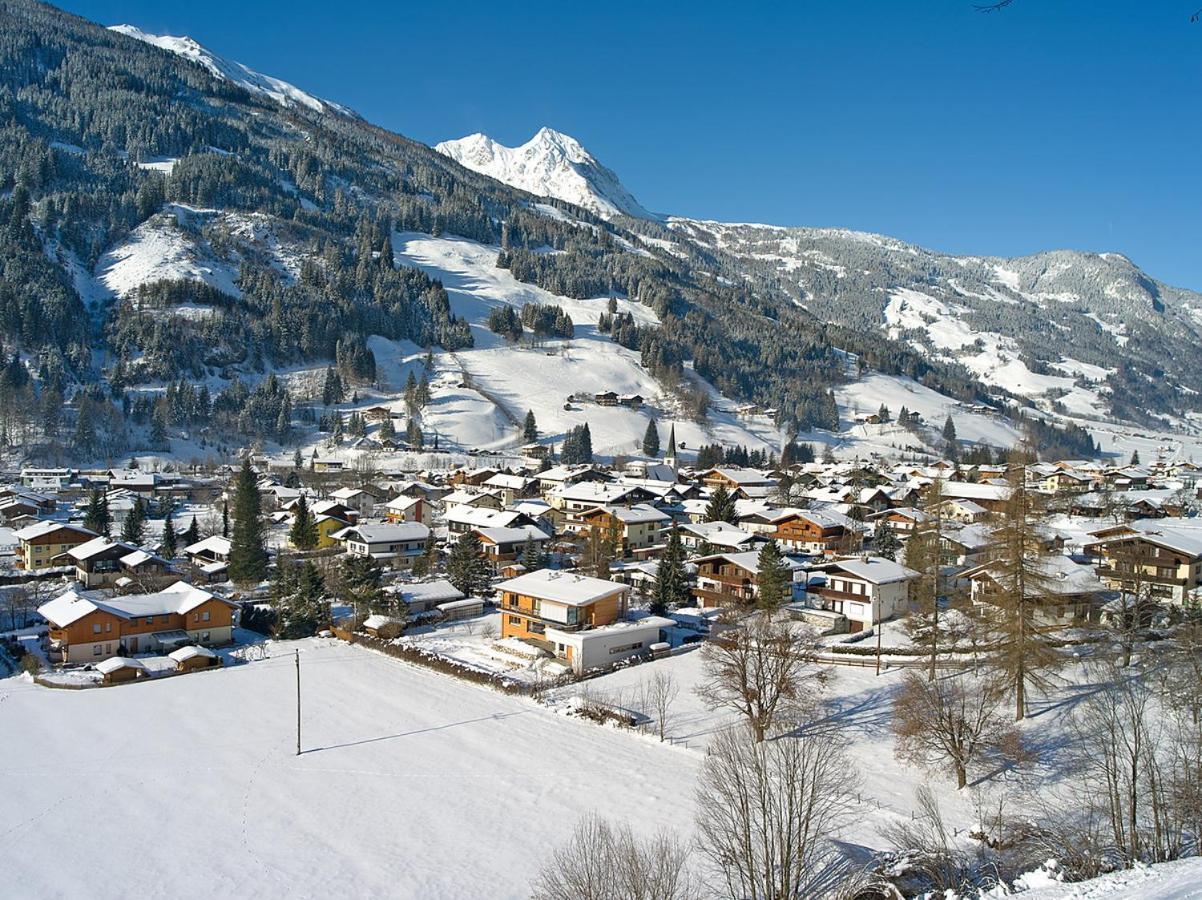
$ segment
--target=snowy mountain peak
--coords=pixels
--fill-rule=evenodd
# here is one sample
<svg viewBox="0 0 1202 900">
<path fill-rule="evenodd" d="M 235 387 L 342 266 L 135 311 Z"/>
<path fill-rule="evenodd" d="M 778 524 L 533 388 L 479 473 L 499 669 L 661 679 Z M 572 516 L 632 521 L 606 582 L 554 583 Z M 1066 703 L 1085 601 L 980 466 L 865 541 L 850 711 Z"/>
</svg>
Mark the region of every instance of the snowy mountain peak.
<svg viewBox="0 0 1202 900">
<path fill-rule="evenodd" d="M 236 84 L 252 93 L 268 98 L 286 107 L 303 106 L 317 112 L 333 112 L 353 116 L 354 112 L 343 106 L 320 99 L 285 81 L 259 73 L 238 62 L 217 55 L 190 37 L 149 34 L 130 24 L 110 26 L 110 30 L 166 50 L 200 65 L 216 78 Z"/>
<path fill-rule="evenodd" d="M 435 149 L 467 168 L 534 194 L 552 197 L 573 203 L 606 218 L 622 214 L 640 218 L 659 218 L 646 210 L 621 183 L 616 174 L 604 166 L 574 138 L 548 127 L 543 127 L 526 143 L 516 147 L 507 147 L 480 133 L 437 144 Z"/>
</svg>

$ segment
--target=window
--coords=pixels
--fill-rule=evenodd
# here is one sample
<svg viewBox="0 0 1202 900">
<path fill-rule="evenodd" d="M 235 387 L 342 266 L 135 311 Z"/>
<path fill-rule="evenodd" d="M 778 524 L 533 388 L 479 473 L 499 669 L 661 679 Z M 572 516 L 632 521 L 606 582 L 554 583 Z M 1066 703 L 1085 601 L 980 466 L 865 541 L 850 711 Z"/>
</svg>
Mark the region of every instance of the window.
<svg viewBox="0 0 1202 900">
<path fill-rule="evenodd" d="M 206 622 L 210 621 L 210 612 L 206 611 L 201 614 L 201 620 Z"/>
<path fill-rule="evenodd" d="M 145 624 L 148 625 L 152 625 L 154 621 L 153 616 L 148 616 L 145 620 Z"/>
<path fill-rule="evenodd" d="M 210 632 L 206 631 L 201 633 L 200 639 L 202 643 L 206 643 L 210 641 Z"/>
<path fill-rule="evenodd" d="M 199 622 L 199 613 L 194 612 L 193 615 L 193 622 Z"/>
<path fill-rule="evenodd" d="M 518 616 L 510 615 L 508 619 L 510 625 L 519 625 L 522 623 L 522 619 Z"/>
<path fill-rule="evenodd" d="M 102 648 L 100 644 L 94 644 L 93 647 L 93 656 L 100 656 L 102 653 Z"/>
<path fill-rule="evenodd" d="M 102 629 L 100 623 L 93 623 L 93 634 L 100 634 Z"/>
</svg>

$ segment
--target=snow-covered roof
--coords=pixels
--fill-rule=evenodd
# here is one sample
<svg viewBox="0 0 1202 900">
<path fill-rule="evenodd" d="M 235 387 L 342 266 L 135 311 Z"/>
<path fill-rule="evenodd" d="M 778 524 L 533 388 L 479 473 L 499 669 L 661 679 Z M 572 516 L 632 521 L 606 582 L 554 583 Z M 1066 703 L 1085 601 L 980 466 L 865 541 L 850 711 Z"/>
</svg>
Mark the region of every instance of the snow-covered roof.
<svg viewBox="0 0 1202 900">
<path fill-rule="evenodd" d="M 407 603 L 420 602 L 444 602 L 456 600 L 464 597 L 464 594 L 448 581 L 444 580 L 433 581 L 415 584 L 406 584 L 400 590 L 400 595 Z"/>
<path fill-rule="evenodd" d="M 78 560 L 85 560 L 115 548 L 124 549 L 128 554 L 137 550 L 136 546 L 117 541 L 113 541 L 103 536 L 99 536 L 76 546 L 67 551 L 72 558 Z"/>
<path fill-rule="evenodd" d="M 231 542 L 229 538 L 218 535 L 213 535 L 189 545 L 182 550 L 187 555 L 194 555 L 206 552 L 221 556 L 229 555 L 231 548 Z"/>
<path fill-rule="evenodd" d="M 630 506 L 605 505 L 583 512 L 582 516 L 588 516 L 600 511 L 607 513 L 619 521 L 627 525 L 644 523 L 669 521 L 671 517 L 647 503 Z"/>
<path fill-rule="evenodd" d="M 618 592 L 629 592 L 630 587 L 610 581 L 558 570 L 541 569 L 518 576 L 496 585 L 499 591 L 525 595 L 573 606 L 587 605 Z"/>
<path fill-rule="evenodd" d="M 145 671 L 145 667 L 140 660 L 128 657 L 116 656 L 101 661 L 95 664 L 95 670 L 106 675 L 119 670 L 127 668 Z"/>
<path fill-rule="evenodd" d="M 869 555 L 867 556 L 832 561 L 812 567 L 812 571 L 821 572 L 840 571 L 873 584 L 886 584 L 910 580 L 918 577 L 919 573 L 898 563 L 883 557 Z"/>
<path fill-rule="evenodd" d="M 474 529 L 481 537 L 495 544 L 514 543 L 528 541 L 548 541 L 550 536 L 534 526 L 518 526 L 516 527 L 488 527 Z"/>
<path fill-rule="evenodd" d="M 692 560 L 696 563 L 717 559 L 723 559 L 753 574 L 758 574 L 759 551 L 745 551 L 743 552 L 714 554 Z M 788 570 L 794 571 L 804 568 L 802 564 L 788 557 L 782 557 L 782 564 Z"/>
<path fill-rule="evenodd" d="M 429 537 L 430 529 L 424 524 L 415 522 L 390 524 L 386 523 L 359 525 L 343 529 L 333 535 L 336 539 L 343 540 L 355 538 L 366 544 L 375 544 L 425 540 Z"/>
<path fill-rule="evenodd" d="M 46 520 L 34 523 L 14 532 L 14 537 L 20 541 L 29 541 L 52 533 L 60 529 L 70 529 L 81 535 L 94 535 L 95 533 L 78 525 Z"/>
<path fill-rule="evenodd" d="M 167 654 L 169 658 L 177 662 L 182 662 L 197 657 L 216 658 L 216 654 L 208 648 L 194 645 L 188 645 L 177 649 Z"/>
<path fill-rule="evenodd" d="M 38 608 L 38 613 L 55 627 L 65 627 L 98 609 L 125 619 L 166 614 L 184 614 L 214 598 L 213 594 L 181 581 L 157 593 L 103 597 L 73 590 L 68 591 Z"/>
</svg>

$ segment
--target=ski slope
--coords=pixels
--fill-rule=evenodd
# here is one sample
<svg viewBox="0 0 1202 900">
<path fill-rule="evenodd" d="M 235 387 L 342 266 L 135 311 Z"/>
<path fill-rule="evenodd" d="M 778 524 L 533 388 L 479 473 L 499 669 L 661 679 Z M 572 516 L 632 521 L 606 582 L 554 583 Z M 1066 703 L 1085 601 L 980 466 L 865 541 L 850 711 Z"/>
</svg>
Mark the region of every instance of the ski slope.
<svg viewBox="0 0 1202 900">
<path fill-rule="evenodd" d="M 515 280 L 508 270 L 496 267 L 499 248 L 456 237 L 397 232 L 392 237 L 397 265 L 416 267 L 444 284 L 454 313 L 470 322 L 476 346 L 462 351 L 436 353 L 437 378 L 433 379 L 430 421 L 464 447 L 495 449 L 518 444 L 516 425 L 528 410 L 533 411 L 543 440 L 558 446 L 571 428 L 588 422 L 595 452 L 604 456 L 638 454 L 648 421 L 654 418 L 660 423 L 661 443 L 666 444 L 669 423 L 675 423 L 678 442 L 688 450 L 713 441 L 779 451 L 782 436 L 766 417 L 741 418 L 732 411 L 736 405 L 706 386 L 715 403 L 707 423 L 690 422 L 679 415 L 677 401 L 641 366 L 638 354 L 617 344 L 595 328 L 607 308 L 609 297 L 573 300 Z M 505 304 L 519 308 L 529 303 L 559 305 L 576 324 L 572 340 L 547 340 L 536 346 L 510 344 L 487 328 L 488 311 Z M 379 366 L 393 385 L 402 387 L 407 369 L 421 360 L 414 345 L 393 345 L 376 337 L 371 345 Z M 590 400 L 568 401 L 572 395 L 592 395 L 606 390 L 643 396 L 647 404 L 642 410 L 599 406 Z M 627 299 L 617 298 L 618 312 L 630 313 L 640 325 L 659 322 L 652 309 Z M 486 412 L 470 394 L 490 402 L 495 412 Z"/>
<path fill-rule="evenodd" d="M 661 827 L 689 828 L 698 756 L 575 719 L 567 719 L 524 698 L 511 697 L 332 640 L 314 639 L 270 646 L 274 658 L 231 668 L 109 689 L 53 691 L 14 677 L 0 682 L 0 719 L 5 733 L 5 790 L 0 793 L 0 852 L 7 882 L 26 896 L 125 898 L 133 886 L 166 885 L 180 898 L 245 896 L 447 898 L 522 898 L 548 851 L 566 839 L 579 816 L 591 810 L 650 834 Z M 295 647 L 301 656 L 305 753 L 295 757 Z"/>
</svg>

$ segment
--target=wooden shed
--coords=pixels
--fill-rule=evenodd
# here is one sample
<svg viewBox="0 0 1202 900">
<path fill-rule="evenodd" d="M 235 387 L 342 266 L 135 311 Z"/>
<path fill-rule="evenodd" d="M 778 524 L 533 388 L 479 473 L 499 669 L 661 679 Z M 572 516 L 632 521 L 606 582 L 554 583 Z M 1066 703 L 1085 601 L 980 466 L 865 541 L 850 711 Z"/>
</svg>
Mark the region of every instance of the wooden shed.
<svg viewBox="0 0 1202 900">
<path fill-rule="evenodd" d="M 116 656 L 103 660 L 95 665 L 95 670 L 102 675 L 104 684 L 111 684 L 132 681 L 146 673 L 145 667 L 139 660 L 127 657 Z"/>
<path fill-rule="evenodd" d="M 385 615 L 374 614 L 367 617 L 363 622 L 362 629 L 371 636 L 386 640 L 390 640 L 400 636 L 404 627 L 403 623 L 399 620 Z"/>
<path fill-rule="evenodd" d="M 168 654 L 178 672 L 185 673 L 200 669 L 221 665 L 221 660 L 213 651 L 206 647 L 189 645 L 177 649 Z"/>
</svg>

